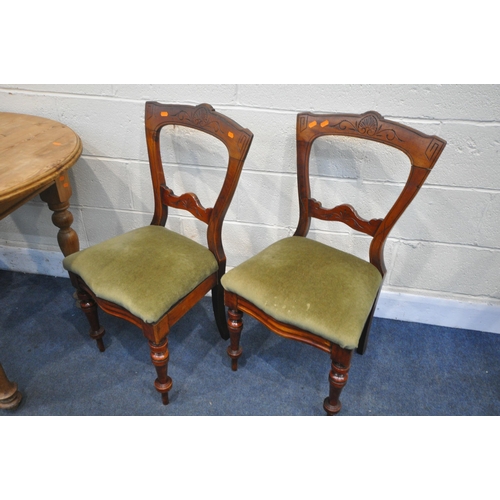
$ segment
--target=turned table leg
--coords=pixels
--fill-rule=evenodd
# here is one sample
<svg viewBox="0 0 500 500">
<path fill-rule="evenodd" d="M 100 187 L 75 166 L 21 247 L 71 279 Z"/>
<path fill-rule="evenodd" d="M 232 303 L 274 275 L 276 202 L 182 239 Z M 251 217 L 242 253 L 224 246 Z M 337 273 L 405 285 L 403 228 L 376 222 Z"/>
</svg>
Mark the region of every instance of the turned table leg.
<svg viewBox="0 0 500 500">
<path fill-rule="evenodd" d="M 48 204 L 49 209 L 53 211 L 52 220 L 55 226 L 59 228 L 57 239 L 63 255 L 66 256 L 79 251 L 79 239 L 77 234 L 71 227 L 73 220 L 73 216 L 69 210 L 69 200 L 72 194 L 72 190 L 67 171 L 61 173 L 52 185 L 40 194 L 41 199 Z"/>
<path fill-rule="evenodd" d="M 79 241 L 77 233 L 71 227 L 74 218 L 69 210 L 69 202 L 72 192 L 67 172 L 62 172 L 52 185 L 40 193 L 41 199 L 47 203 L 50 209 L 54 212 L 52 216 L 52 220 L 55 226 L 59 228 L 57 239 L 61 250 L 64 256 L 69 255 L 79 250 Z M 17 389 L 17 384 L 8 380 L 8 379 L 0 363 L 0 409 L 14 409 L 21 403 L 22 395 Z"/>
<path fill-rule="evenodd" d="M 9 381 L 1 364 L 0 365 L 0 409 L 15 409 L 20 403 L 22 398 L 22 394 L 17 390 L 17 384 L 13 382 Z"/>
</svg>

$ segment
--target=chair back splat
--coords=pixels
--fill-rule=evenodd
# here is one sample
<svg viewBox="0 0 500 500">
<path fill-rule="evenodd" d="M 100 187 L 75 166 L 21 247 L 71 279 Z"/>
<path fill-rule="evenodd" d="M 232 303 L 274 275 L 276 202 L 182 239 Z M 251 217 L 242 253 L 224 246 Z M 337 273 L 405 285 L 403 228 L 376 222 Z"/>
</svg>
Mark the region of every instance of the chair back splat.
<svg viewBox="0 0 500 500">
<path fill-rule="evenodd" d="M 95 339 L 100 350 L 104 351 L 103 334 L 97 314 L 97 306 L 112 315 L 123 318 L 140 328 L 149 342 L 152 361 L 157 373 L 155 387 L 161 394 L 163 403 L 168 404 L 168 394 L 173 384 L 167 373 L 169 354 L 167 337 L 171 327 L 204 296 L 211 290 L 214 315 L 219 332 L 223 339 L 229 338 L 220 280 L 225 271 L 226 261 L 221 235 L 223 221 L 235 191 L 253 136 L 251 132 L 206 104 L 196 106 L 147 102 L 145 106 L 145 120 L 146 138 L 154 198 L 154 212 L 151 224 L 125 233 L 66 257 L 63 262 L 77 291 L 82 309 L 88 317 L 91 337 Z M 166 184 L 160 148 L 160 131 L 167 126 L 186 127 L 199 130 L 220 140 L 228 150 L 229 158 L 223 184 L 213 207 L 205 208 L 194 193 L 175 194 Z M 164 227 L 168 217 L 168 206 L 185 210 L 207 225 L 207 247 Z"/>
<path fill-rule="evenodd" d="M 412 128 L 385 119 L 377 112 L 371 111 L 361 115 L 347 114 L 339 114 L 321 115 L 309 113 L 300 113 L 297 118 L 297 164 L 300 217 L 295 236 L 307 236 L 311 217 L 326 220 L 343 222 L 353 229 L 365 233 L 373 238 L 370 248 L 370 261 L 384 276 L 386 272 L 383 256 L 384 243 L 390 231 L 417 194 L 446 145 L 445 141 L 436 136 L 428 136 Z M 313 142 L 319 137 L 328 135 L 347 136 L 378 142 L 399 149 L 410 158 L 411 168 L 407 182 L 399 197 L 383 219 L 363 220 L 351 205 L 340 205 L 332 209 L 324 209 L 321 203 L 311 198 L 309 178 L 309 160 Z"/>
<path fill-rule="evenodd" d="M 373 316 L 386 271 L 383 252 L 385 242 L 390 231 L 417 194 L 444 149 L 446 142 L 438 137 L 427 135 L 407 126 L 385 119 L 376 112 L 370 111 L 363 114 L 328 114 L 300 113 L 297 117 L 296 134 L 299 219 L 294 236 L 278 241 L 230 271 L 222 279 L 229 319 L 228 324 L 231 341 L 228 351 L 234 371 L 242 351 L 239 341 L 243 325 L 242 312 L 248 313 L 279 335 L 311 345 L 330 353 L 331 367 L 329 378 L 330 392 L 323 405 L 327 415 L 337 414 L 341 409 L 340 394 L 347 381 L 352 352 L 364 353 Z M 364 220 L 350 204 L 343 204 L 330 208 L 323 208 L 322 203 L 311 197 L 309 166 L 312 147 L 315 140 L 323 136 L 345 136 L 377 142 L 398 149 L 408 156 L 411 165 L 408 178 L 395 202 L 383 218 Z M 353 229 L 371 237 L 368 261 L 307 238 L 312 218 L 343 223 Z"/>
</svg>

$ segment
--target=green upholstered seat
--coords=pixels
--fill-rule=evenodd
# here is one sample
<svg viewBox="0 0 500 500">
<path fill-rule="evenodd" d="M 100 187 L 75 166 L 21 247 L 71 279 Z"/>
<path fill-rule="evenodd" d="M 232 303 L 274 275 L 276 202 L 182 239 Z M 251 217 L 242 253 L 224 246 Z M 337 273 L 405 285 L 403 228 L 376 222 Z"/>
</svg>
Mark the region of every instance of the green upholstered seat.
<svg viewBox="0 0 500 500">
<path fill-rule="evenodd" d="M 371 264 L 350 254 L 304 237 L 295 236 L 280 240 L 225 274 L 221 282 L 225 289 L 244 298 L 277 320 L 300 328 L 318 335 L 348 349 L 353 349 L 357 347 L 364 325 L 372 307 L 382 281 L 381 273 Z"/>
<path fill-rule="evenodd" d="M 161 226 L 152 225 L 134 230 L 95 245 L 66 257 L 62 263 L 65 269 L 80 276 L 97 296 L 121 306 L 147 323 L 155 323 L 177 302 L 186 295 L 205 279 L 218 270 L 218 264 L 214 256 L 207 248 L 192 240 Z"/>
</svg>

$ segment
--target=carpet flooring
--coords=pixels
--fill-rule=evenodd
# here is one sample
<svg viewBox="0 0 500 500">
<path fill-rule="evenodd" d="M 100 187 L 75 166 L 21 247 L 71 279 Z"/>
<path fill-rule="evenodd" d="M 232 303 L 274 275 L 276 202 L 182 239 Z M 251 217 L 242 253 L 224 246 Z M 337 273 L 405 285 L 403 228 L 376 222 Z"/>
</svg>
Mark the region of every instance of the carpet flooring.
<svg viewBox="0 0 500 500">
<path fill-rule="evenodd" d="M 10 380 L 16 381 L 24 397 L 17 410 L 0 410 L 0 416 L 126 416 L 318 416 L 323 415 L 322 402 L 328 391 L 329 356 L 315 348 L 279 337 L 248 316 L 244 316 L 244 328 L 241 341 L 244 350 L 237 372 L 232 372 L 226 350 L 227 342 L 220 338 L 213 319 L 210 299 L 206 297 L 171 329 L 169 344 L 170 353 L 169 374 L 173 380 L 169 406 L 163 406 L 153 384 L 156 374 L 150 360 L 148 344 L 137 327 L 101 312 L 100 319 L 107 332 L 104 338 L 107 351 L 100 353 L 88 334 L 87 320 L 75 304 L 69 279 L 4 271 L 0 271 L 0 361 Z M 353 355 L 349 379 L 341 398 L 343 406 L 340 416 L 500 416 L 500 335 L 375 318 L 366 355 Z"/>
</svg>

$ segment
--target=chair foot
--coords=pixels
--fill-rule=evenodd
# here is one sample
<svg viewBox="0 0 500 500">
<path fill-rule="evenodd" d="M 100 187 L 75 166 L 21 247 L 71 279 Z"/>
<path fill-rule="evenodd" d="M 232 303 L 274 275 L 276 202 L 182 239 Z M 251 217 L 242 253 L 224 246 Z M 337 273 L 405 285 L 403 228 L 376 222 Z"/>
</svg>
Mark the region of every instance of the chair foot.
<svg viewBox="0 0 500 500">
<path fill-rule="evenodd" d="M 167 382 L 165 383 L 160 383 L 158 377 L 155 381 L 154 384 L 157 391 L 160 392 L 161 397 L 163 406 L 164 405 L 168 405 L 169 403 L 169 397 L 168 392 L 172 387 L 172 379 L 169 377 L 167 377 Z"/>
<path fill-rule="evenodd" d="M 231 358 L 231 367 L 232 371 L 237 371 L 238 359 L 241 356 L 242 352 L 242 348 L 240 347 L 236 350 L 232 350 L 230 345 L 227 349 L 228 354 Z"/>
<path fill-rule="evenodd" d="M 243 316 L 241 311 L 234 309 L 228 309 L 228 319 L 227 323 L 230 336 L 230 346 L 228 346 L 227 351 L 228 354 L 231 358 L 231 368 L 233 371 L 237 371 L 238 360 L 241 355 L 243 351 L 240 345 L 240 341 L 241 333 L 243 326 L 242 316 Z"/>
<path fill-rule="evenodd" d="M 100 352 L 104 352 L 105 351 L 105 347 L 102 338 L 105 333 L 104 327 L 100 327 L 98 331 L 93 331 L 92 328 L 89 332 L 90 337 L 95 340 L 96 340 L 97 345 Z"/>
<path fill-rule="evenodd" d="M 342 405 L 340 401 L 335 405 L 331 405 L 330 403 L 329 396 L 324 399 L 323 407 L 326 412 L 327 416 L 331 416 L 335 415 L 340 412 Z"/>
</svg>

